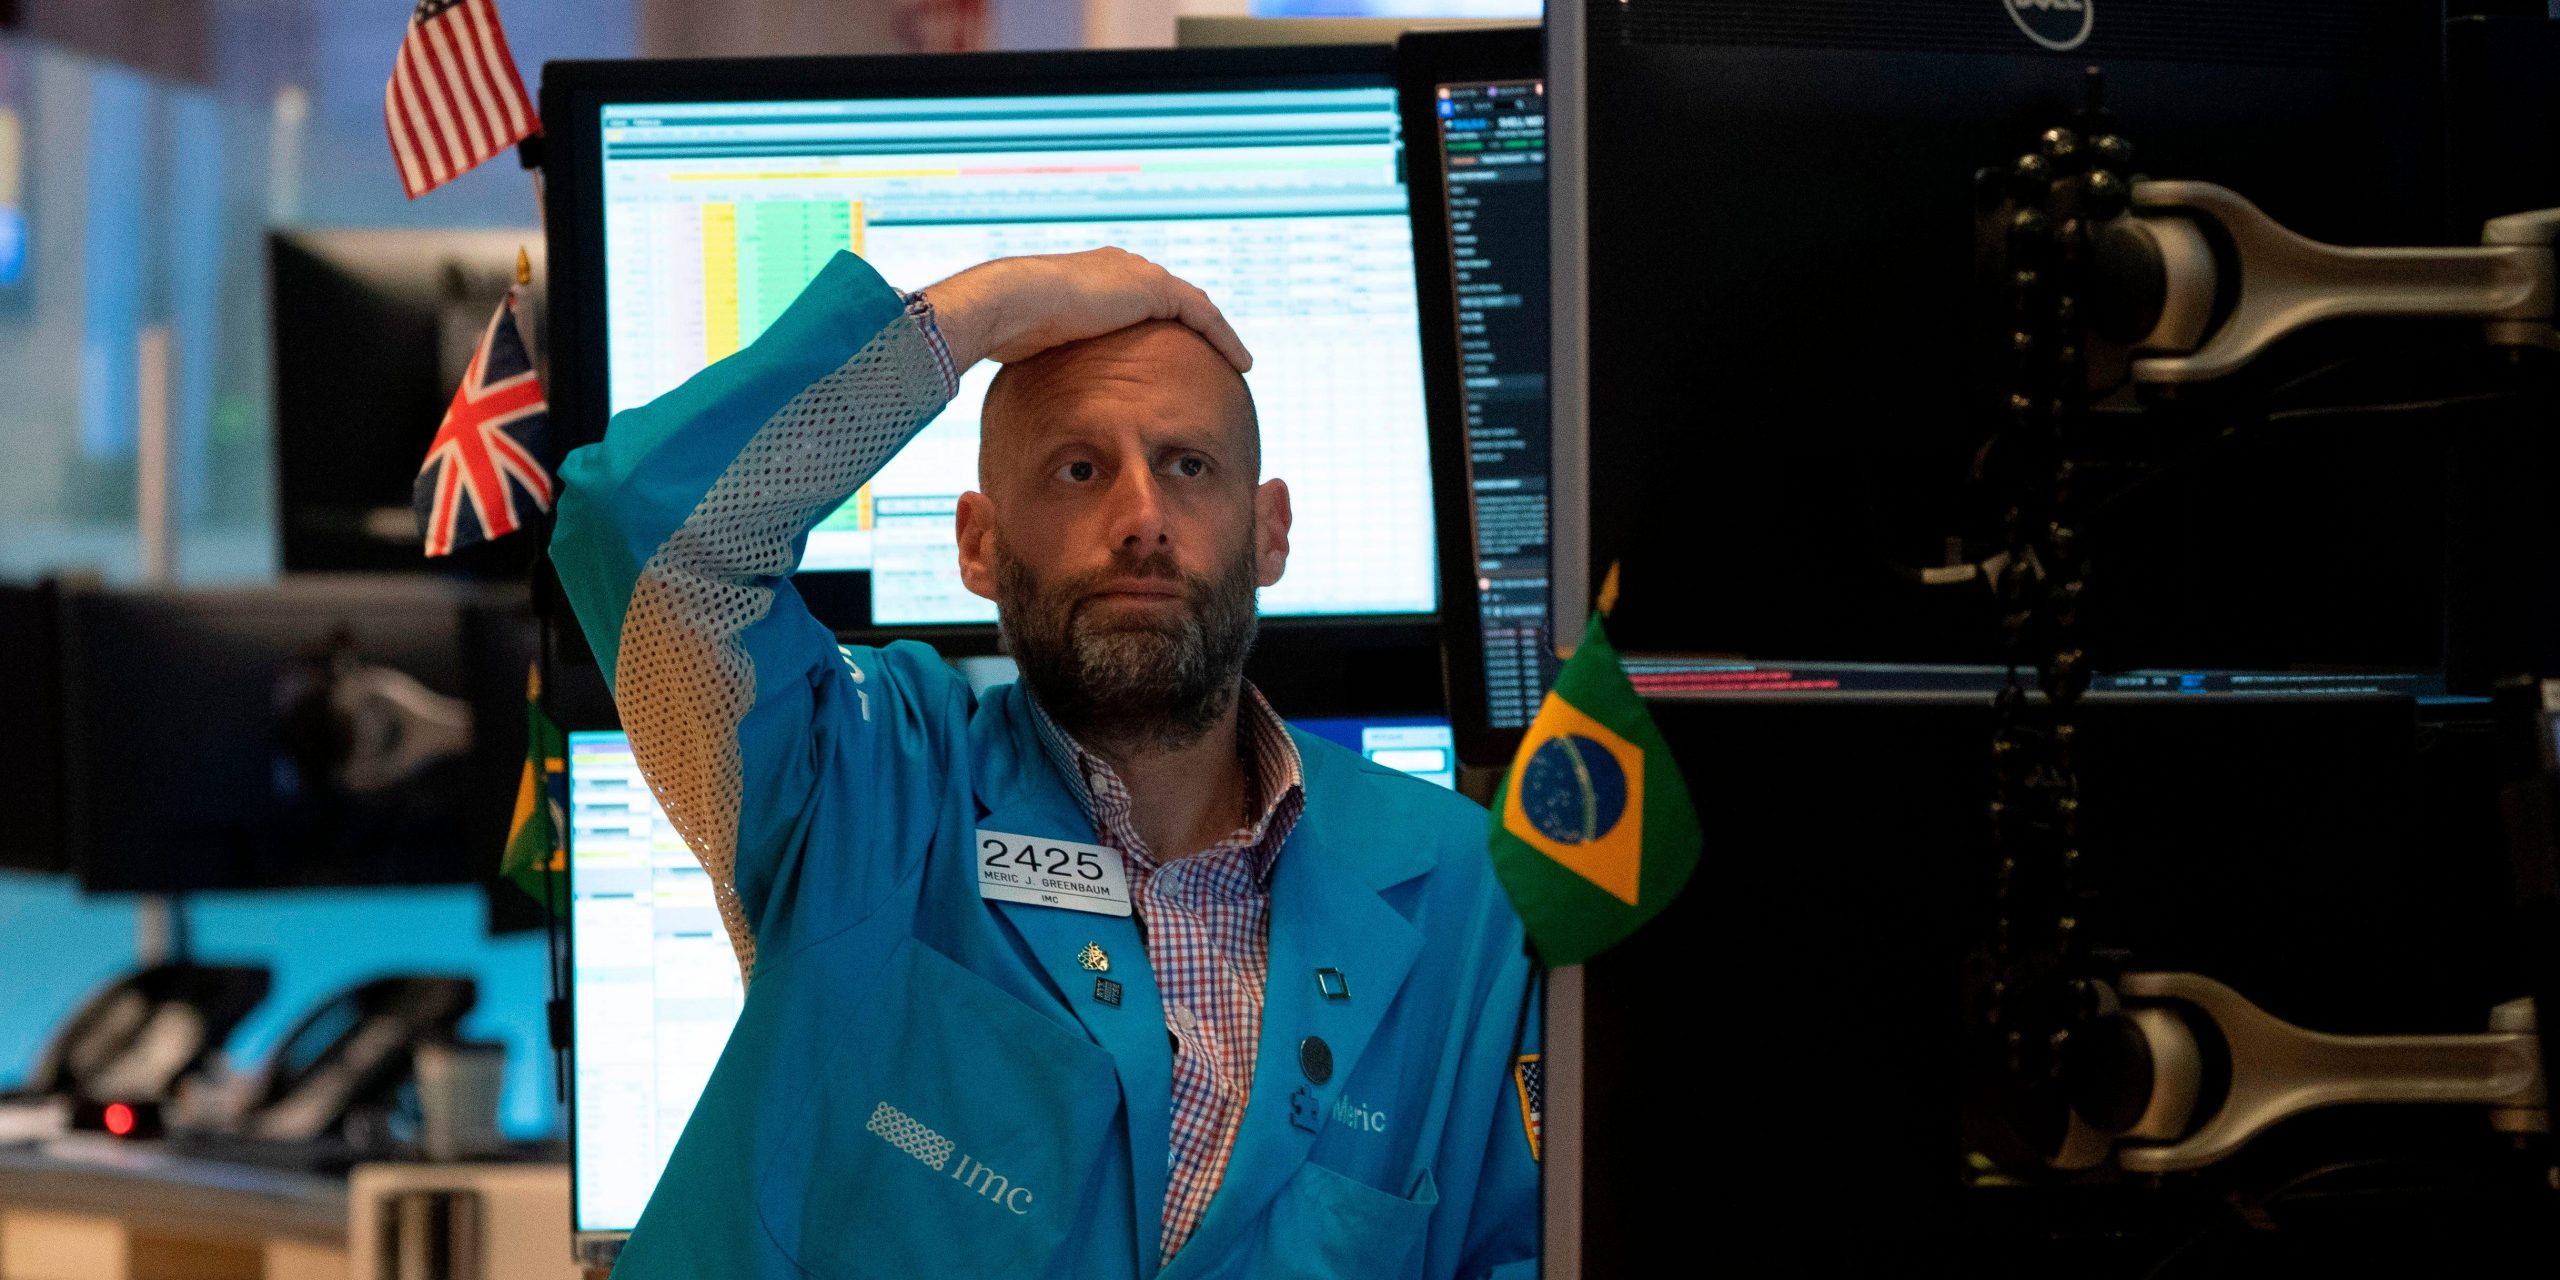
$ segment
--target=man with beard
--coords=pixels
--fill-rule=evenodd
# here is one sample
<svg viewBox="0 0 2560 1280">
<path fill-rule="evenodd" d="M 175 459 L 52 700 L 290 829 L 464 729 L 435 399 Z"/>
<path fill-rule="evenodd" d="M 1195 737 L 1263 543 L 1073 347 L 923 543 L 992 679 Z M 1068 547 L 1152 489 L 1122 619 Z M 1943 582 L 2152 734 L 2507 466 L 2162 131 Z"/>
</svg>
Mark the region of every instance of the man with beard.
<svg viewBox="0 0 2560 1280">
<path fill-rule="evenodd" d="M 990 262 L 907 296 L 841 253 L 762 337 L 654 402 L 616 417 L 602 442 L 570 455 L 553 553 L 653 790 L 702 863 L 749 984 L 745 1009 L 617 1269 L 630 1276 L 1531 1277 L 1537 1265 L 1535 986 L 1519 925 L 1490 873 L 1480 808 L 1291 730 L 1241 675 L 1254 632 L 1254 592 L 1284 572 L 1291 512 L 1284 482 L 1263 479 L 1244 349 L 1208 297 L 1140 258 L 1101 251 Z M 839 647 L 788 581 L 807 532 L 937 413 L 977 359 L 1004 361 L 983 410 L 980 486 L 957 510 L 962 575 L 993 601 L 1023 679 L 979 697 L 926 646 Z"/>
</svg>

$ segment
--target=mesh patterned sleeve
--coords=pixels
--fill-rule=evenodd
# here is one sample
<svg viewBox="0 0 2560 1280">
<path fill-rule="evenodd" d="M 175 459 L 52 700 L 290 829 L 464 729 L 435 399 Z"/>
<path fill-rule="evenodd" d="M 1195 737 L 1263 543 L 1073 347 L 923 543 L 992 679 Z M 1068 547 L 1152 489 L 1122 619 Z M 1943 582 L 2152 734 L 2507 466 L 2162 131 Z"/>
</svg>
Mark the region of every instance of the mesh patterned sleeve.
<svg viewBox="0 0 2560 1280">
<path fill-rule="evenodd" d="M 761 337 L 654 401 L 614 416 L 602 441 L 568 456 L 552 554 L 563 584 L 607 676 L 639 764 L 670 819 L 705 866 L 743 970 L 775 955 L 800 914 L 798 898 L 824 896 L 831 917 L 859 911 L 921 855 L 921 835 L 899 829 L 939 771 L 933 743 L 965 709 L 965 687 L 918 645 L 846 649 L 810 614 L 789 581 L 811 528 L 879 469 L 951 396 L 950 366 L 929 335 L 930 320 L 854 255 L 840 252 Z"/>
</svg>

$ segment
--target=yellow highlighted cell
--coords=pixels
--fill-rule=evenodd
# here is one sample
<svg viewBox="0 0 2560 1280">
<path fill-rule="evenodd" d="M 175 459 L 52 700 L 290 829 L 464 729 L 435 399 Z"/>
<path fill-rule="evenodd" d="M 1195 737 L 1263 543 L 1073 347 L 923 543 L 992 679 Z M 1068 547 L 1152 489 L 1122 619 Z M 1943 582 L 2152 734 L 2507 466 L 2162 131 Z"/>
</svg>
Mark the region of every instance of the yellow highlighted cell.
<svg viewBox="0 0 2560 1280">
<path fill-rule="evenodd" d="M 705 363 L 715 362 L 738 350 L 741 344 L 739 328 L 737 209 L 734 203 L 705 203 L 702 212 L 702 262 L 704 277 Z"/>
</svg>

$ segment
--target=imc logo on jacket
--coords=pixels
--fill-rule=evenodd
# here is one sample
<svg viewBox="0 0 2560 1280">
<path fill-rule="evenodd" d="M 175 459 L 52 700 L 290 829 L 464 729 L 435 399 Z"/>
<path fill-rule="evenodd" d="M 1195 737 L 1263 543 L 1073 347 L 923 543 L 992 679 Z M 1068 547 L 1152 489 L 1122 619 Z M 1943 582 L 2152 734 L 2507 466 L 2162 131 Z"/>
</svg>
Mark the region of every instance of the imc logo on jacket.
<svg viewBox="0 0 2560 1280">
<path fill-rule="evenodd" d="M 964 1153 L 957 1153 L 955 1143 L 888 1103 L 881 1100 L 866 1125 L 867 1130 L 937 1172 L 944 1172 L 971 1192 L 1017 1215 L 1026 1215 L 1036 1196 L 1029 1188 L 1011 1183 L 1006 1177 Z M 957 1154 L 958 1164 L 950 1163 Z"/>
</svg>

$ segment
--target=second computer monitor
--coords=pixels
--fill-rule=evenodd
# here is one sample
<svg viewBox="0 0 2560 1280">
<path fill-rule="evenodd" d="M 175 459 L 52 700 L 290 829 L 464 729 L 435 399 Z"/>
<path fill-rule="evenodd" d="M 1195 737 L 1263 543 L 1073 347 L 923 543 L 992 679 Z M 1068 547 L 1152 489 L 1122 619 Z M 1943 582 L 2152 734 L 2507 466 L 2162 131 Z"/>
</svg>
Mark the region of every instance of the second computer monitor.
<svg viewBox="0 0 2560 1280">
<path fill-rule="evenodd" d="M 1414 159 L 1408 167 L 1429 408 L 1437 467 L 1450 712 L 1461 757 L 1480 765 L 1506 760 L 1535 712 L 1555 666 L 1549 614 L 1548 290 L 1546 120 L 1538 29 L 1411 33 L 1398 42 L 1399 89 Z"/>
<path fill-rule="evenodd" d="M 570 432 L 584 439 L 611 413 L 645 403 L 756 338 L 838 250 L 857 252 L 894 285 L 914 290 L 988 258 L 1121 246 L 1205 288 L 1252 351 L 1266 475 L 1288 480 L 1296 514 L 1287 576 L 1260 595 L 1266 617 L 1428 616 L 1437 608 L 1432 500 L 1401 146 L 1389 58 L 1381 48 L 1341 48 L 916 59 L 554 64 L 545 103 L 568 189 L 552 231 L 580 248 L 559 258 L 567 342 L 580 347 Z M 841 628 L 993 623 L 995 605 L 966 591 L 958 577 L 953 514 L 959 494 L 977 487 L 978 408 L 993 365 L 966 373 L 957 400 L 809 537 L 803 572 L 868 574 L 867 616 L 829 618 Z"/>
</svg>

